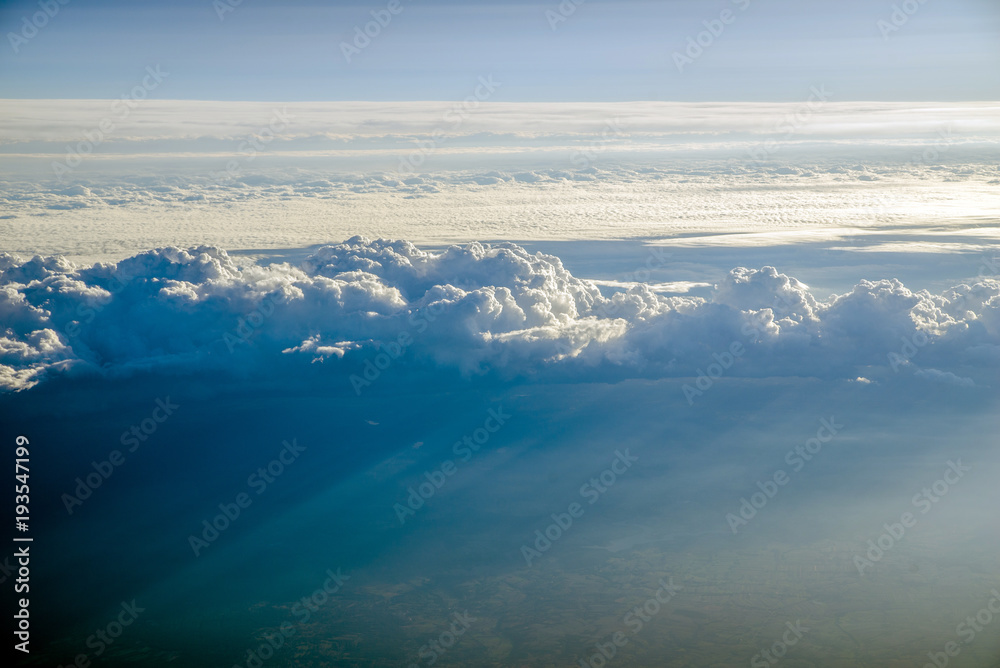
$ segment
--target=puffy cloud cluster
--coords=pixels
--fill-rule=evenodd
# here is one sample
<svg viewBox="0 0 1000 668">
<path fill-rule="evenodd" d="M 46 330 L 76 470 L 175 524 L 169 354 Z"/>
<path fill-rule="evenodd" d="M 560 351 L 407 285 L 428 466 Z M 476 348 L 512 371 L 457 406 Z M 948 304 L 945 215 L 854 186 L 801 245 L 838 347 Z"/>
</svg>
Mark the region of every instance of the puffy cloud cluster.
<svg viewBox="0 0 1000 668">
<path fill-rule="evenodd" d="M 574 277 L 555 256 L 530 253 L 515 244 L 453 246 L 441 252 L 424 252 L 408 242 L 357 238 L 321 248 L 300 264 L 240 265 L 224 251 L 213 247 L 148 251 L 115 263 L 78 267 L 60 257 L 21 259 L 0 253 L 0 388 L 25 390 L 52 373 L 116 375 L 141 370 L 180 372 L 211 369 L 252 376 L 322 360 L 330 381 L 346 383 L 391 364 L 410 369 L 452 369 L 464 374 L 535 375 L 584 380 L 613 380 L 626 377 L 695 376 L 737 342 L 747 350 L 726 374 L 759 377 L 781 375 L 874 379 L 904 372 L 916 379 L 962 386 L 989 384 L 1000 364 L 1000 282 L 987 279 L 938 294 L 911 291 L 897 280 L 861 281 L 851 292 L 818 302 L 802 283 L 771 268 L 734 268 L 708 298 L 660 296 L 644 285 L 603 293 L 594 283 Z"/>
</svg>

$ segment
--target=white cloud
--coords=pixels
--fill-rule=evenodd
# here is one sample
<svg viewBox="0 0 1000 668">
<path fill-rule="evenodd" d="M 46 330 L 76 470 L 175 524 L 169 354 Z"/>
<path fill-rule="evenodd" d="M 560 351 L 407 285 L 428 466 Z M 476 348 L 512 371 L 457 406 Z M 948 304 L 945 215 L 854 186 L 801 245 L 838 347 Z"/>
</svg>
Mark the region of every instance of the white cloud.
<svg viewBox="0 0 1000 668">
<path fill-rule="evenodd" d="M 807 179 L 762 169 L 735 173 L 729 160 L 674 162 L 646 168 L 635 164 L 610 164 L 584 171 L 595 180 L 576 181 L 581 172 L 555 169 L 550 165 L 570 162 L 567 156 L 548 156 L 549 168 L 534 170 L 545 179 L 536 183 L 515 182 L 513 169 L 439 171 L 401 180 L 390 171 L 336 174 L 262 162 L 271 156 L 259 157 L 238 179 L 218 184 L 207 175 L 224 167 L 226 159 L 199 158 L 179 174 L 171 161 L 153 163 L 164 175 L 140 176 L 151 167 L 146 161 L 110 160 L 108 174 L 81 170 L 79 182 L 70 187 L 21 174 L 0 184 L 0 200 L 6 212 L 0 219 L 4 250 L 65 256 L 83 262 L 118 260 L 152 247 L 208 244 L 230 249 L 299 248 L 362 234 L 438 244 L 481 239 L 656 239 L 690 253 L 722 247 L 831 246 L 844 251 L 888 251 L 989 252 L 1000 238 L 996 227 L 974 228 L 993 213 L 995 187 L 988 182 L 1000 176 L 995 164 L 976 164 L 970 175 L 959 176 L 968 163 L 912 169 L 889 165 L 878 167 L 887 177 L 876 190 L 847 173 L 817 171 Z"/>
<path fill-rule="evenodd" d="M 697 141 L 784 135 L 788 116 L 801 110 L 801 102 L 777 103 L 624 102 L 620 103 L 483 102 L 458 115 L 453 101 L 393 102 L 301 102 L 291 103 L 148 100 L 126 117 L 116 114 L 111 100 L 32 100 L 0 99 L 0 133 L 13 142 L 80 140 L 82 132 L 98 127 L 102 118 L 113 118 L 115 128 L 108 138 L 126 152 L 136 152 L 127 142 L 156 142 L 157 150 L 219 150 L 211 140 L 233 140 L 261 130 L 277 110 L 289 113 L 292 122 L 282 138 L 306 140 L 293 148 L 372 148 L 371 141 L 396 143 L 432 135 L 438 127 L 451 135 L 471 137 L 475 145 L 507 144 L 542 138 L 605 140 L 610 121 L 635 138 Z M 867 138 L 885 141 L 926 137 L 947 126 L 962 140 L 1000 137 L 1000 106 L 995 102 L 916 103 L 908 102 L 829 102 L 825 103 L 804 123 L 795 125 L 795 138 L 850 139 Z"/>
<path fill-rule="evenodd" d="M 530 374 L 551 372 L 583 380 L 694 375 L 737 341 L 748 350 L 729 374 L 749 376 L 785 375 L 875 379 L 892 373 L 890 355 L 904 349 L 906 341 L 919 341 L 900 371 L 964 385 L 994 376 L 1000 360 L 1000 282 L 990 279 L 937 294 L 912 291 L 896 280 L 862 281 L 849 292 L 819 302 L 802 283 L 771 268 L 734 268 L 707 298 L 659 295 L 642 283 L 604 297 L 595 284 L 572 276 L 556 256 L 529 253 L 515 244 L 452 246 L 440 252 L 426 252 L 407 242 L 355 239 L 318 249 L 304 264 L 239 265 L 225 251 L 210 247 L 148 251 L 115 263 L 79 267 L 58 258 L 22 260 L 0 255 L 0 309 L 6 329 L 0 340 L 0 381 L 6 389 L 26 389 L 52 372 L 115 374 L 137 369 L 182 371 L 216 370 L 264 374 L 281 363 L 325 362 L 323 371 L 341 382 L 381 352 L 406 369 L 454 368 L 464 373 Z"/>
</svg>

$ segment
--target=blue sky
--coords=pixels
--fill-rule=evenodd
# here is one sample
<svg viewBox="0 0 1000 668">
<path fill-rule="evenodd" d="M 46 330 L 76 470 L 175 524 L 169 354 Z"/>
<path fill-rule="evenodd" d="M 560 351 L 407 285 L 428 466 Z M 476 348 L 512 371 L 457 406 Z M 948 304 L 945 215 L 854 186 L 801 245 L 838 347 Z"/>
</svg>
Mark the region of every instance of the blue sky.
<svg viewBox="0 0 1000 668">
<path fill-rule="evenodd" d="M 22 30 L 22 18 L 40 10 L 36 2 L 5 2 L 0 9 L 5 44 L 0 49 L 0 96 L 8 98 L 116 98 L 136 84 L 146 66 L 158 64 L 172 76 L 153 96 L 170 99 L 237 100 L 443 100 L 464 98 L 479 76 L 492 74 L 505 85 L 495 99 L 505 101 L 731 100 L 736 101 L 795 101 L 812 85 L 826 84 L 842 100 L 980 100 L 1000 98 L 1000 4 L 986 0 L 912 0 L 914 12 L 884 37 L 878 21 L 892 25 L 893 3 L 869 0 L 830 2 L 779 0 L 733 0 L 649 2 L 586 2 L 560 15 L 558 2 L 454 2 L 401 0 L 402 10 L 348 63 L 340 44 L 353 40 L 354 28 L 372 20 L 371 12 L 385 10 L 389 0 L 325 3 L 245 0 L 221 18 L 210 0 L 157 3 L 70 0 L 33 37 L 13 47 L 9 33 Z M 725 10 L 733 12 L 720 34 L 709 39 L 703 53 L 679 71 L 673 57 Z"/>
<path fill-rule="evenodd" d="M 219 18 L 216 1 L 0 0 L 0 99 L 0 113 L 0 432 L 30 437 L 38 587 L 32 590 L 33 665 L 68 665 L 100 647 L 100 666 L 185 666 L 415 665 L 459 610 L 481 620 L 436 666 L 604 665 L 591 657 L 668 577 L 686 589 L 611 666 L 762 665 L 761 646 L 800 620 L 814 631 L 789 654 L 788 665 L 918 665 L 954 643 L 964 616 L 991 611 L 1000 574 L 1000 392 L 1000 232 L 995 199 L 1000 176 L 1000 0 L 695 0 L 564 3 L 410 1 L 349 63 L 340 46 L 394 0 L 326 4 L 246 0 Z M 1000 620 L 961 651 L 964 665 L 993 665 L 1000 652 Z M 93 634 L 121 623 L 122 641 L 95 647 Z M 135 627 L 114 620 L 127 601 L 144 611 Z M 327 591 L 328 572 L 350 574 L 344 592 Z M 301 620 L 295 607 L 322 594 L 313 616 Z M 485 79 L 501 84 L 487 98 L 471 98 Z M 304 448 L 300 464 L 284 459 L 288 441 Z M 935 492 L 927 518 L 915 499 Z M 16 35 L 36 13 L 44 27 Z M 681 65 L 673 55 L 702 40 Z"/>
</svg>

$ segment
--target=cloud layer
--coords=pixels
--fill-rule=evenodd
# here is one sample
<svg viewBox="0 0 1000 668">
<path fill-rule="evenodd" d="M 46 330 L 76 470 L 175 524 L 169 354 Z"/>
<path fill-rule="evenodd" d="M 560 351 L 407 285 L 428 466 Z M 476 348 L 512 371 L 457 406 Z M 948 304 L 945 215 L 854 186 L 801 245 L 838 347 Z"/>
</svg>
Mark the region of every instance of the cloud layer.
<svg viewBox="0 0 1000 668">
<path fill-rule="evenodd" d="M 210 140 L 235 140 L 266 129 L 276 114 L 288 115 L 288 124 L 278 134 L 285 140 L 307 140 L 287 146 L 292 150 L 356 147 L 363 150 L 444 132 L 451 136 L 471 136 L 480 146 L 554 137 L 566 140 L 604 136 L 693 141 L 720 141 L 786 134 L 834 140 L 882 140 L 925 139 L 947 125 L 963 140 L 996 140 L 1000 135 L 1000 105 L 996 102 L 958 102 L 938 103 L 838 101 L 836 92 L 823 87 L 820 96 L 804 88 L 801 102 L 749 103 L 722 102 L 526 103 L 494 102 L 481 93 L 479 99 L 433 102 L 300 102 L 287 104 L 177 100 L 142 100 L 127 109 L 113 100 L 0 100 L 0 132 L 7 140 L 6 152 L 21 152 L 10 145 L 77 141 L 107 118 L 114 120 L 114 130 L 106 138 L 124 152 L 136 152 L 135 143 L 178 139 L 180 143 L 155 145 L 157 149 L 219 150 Z"/>
<path fill-rule="evenodd" d="M 690 247 L 710 245 L 768 246 L 826 241 L 854 247 L 896 243 L 892 250 L 910 250 L 914 242 L 942 252 L 987 252 L 1000 238 L 992 222 L 996 188 L 1000 175 L 995 162 L 895 165 L 851 159 L 801 162 L 794 167 L 758 166 L 746 160 L 676 160 L 663 164 L 617 163 L 612 153 L 577 154 L 595 163 L 590 168 L 576 168 L 569 153 L 545 166 L 502 165 L 503 154 L 489 153 L 491 168 L 399 174 L 388 171 L 345 173 L 261 165 L 271 154 L 240 164 L 233 178 L 224 171 L 226 159 L 199 158 L 194 173 L 171 174 L 168 164 L 111 159 L 115 173 L 98 176 L 87 169 L 108 166 L 99 157 L 85 163 L 73 184 L 46 183 L 25 173 L 0 183 L 0 233 L 5 251 L 26 254 L 61 254 L 80 262 L 117 261 L 149 248 L 206 244 L 233 250 L 299 248 L 361 234 L 371 237 L 404 238 L 418 244 L 497 240 L 665 238 L 667 243 Z M 210 175 L 220 172 L 226 177 L 216 182 Z M 430 153 L 427 161 L 436 165 L 438 156 Z"/>
<path fill-rule="evenodd" d="M 452 246 L 440 252 L 424 252 L 408 242 L 357 238 L 321 248 L 300 264 L 240 265 L 223 250 L 211 247 L 151 250 L 117 262 L 78 267 L 60 257 L 23 259 L 0 254 L 0 386 L 7 390 L 26 390 L 52 374 L 126 374 L 141 370 L 183 373 L 210 369 L 255 377 L 320 361 L 327 380 L 362 392 L 387 369 L 435 371 L 446 367 L 467 376 L 549 374 L 571 380 L 601 381 L 633 377 L 701 377 L 702 385 L 715 376 L 765 377 L 782 375 L 875 380 L 903 373 L 918 381 L 970 387 L 994 383 L 1000 360 L 1000 282 L 988 278 L 936 294 L 912 291 L 895 279 L 860 282 L 849 292 L 819 302 L 802 283 L 771 268 L 734 268 L 707 298 L 659 295 L 642 283 L 625 290 L 602 289 L 570 274 L 556 256 L 530 253 L 514 244 Z"/>
</svg>

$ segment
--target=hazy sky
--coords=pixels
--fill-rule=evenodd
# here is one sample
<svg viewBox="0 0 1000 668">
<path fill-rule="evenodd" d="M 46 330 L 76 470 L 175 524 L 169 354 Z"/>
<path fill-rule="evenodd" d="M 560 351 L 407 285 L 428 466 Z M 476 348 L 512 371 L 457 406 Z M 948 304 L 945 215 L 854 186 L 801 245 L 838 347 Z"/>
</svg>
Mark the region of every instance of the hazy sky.
<svg viewBox="0 0 1000 668">
<path fill-rule="evenodd" d="M 838 92 L 838 100 L 979 100 L 1000 98 L 1000 3 L 988 0 L 910 0 L 911 16 L 894 12 L 894 2 L 876 0 L 676 0 L 664 2 L 611 2 L 598 0 L 547 2 L 399 0 L 398 11 L 368 44 L 346 59 L 343 46 L 380 11 L 385 22 L 389 0 L 358 2 L 275 2 L 267 0 L 178 0 L 170 2 L 71 0 L 50 17 L 39 17 L 37 34 L 22 21 L 40 11 L 37 2 L 15 1 L 0 4 L 4 43 L 0 50 L 0 96 L 8 98 L 117 98 L 141 81 L 146 67 L 159 65 L 170 77 L 150 95 L 166 99 L 264 100 L 453 100 L 473 93 L 478 77 L 491 75 L 503 85 L 495 92 L 496 101 L 738 100 L 800 100 L 809 86 L 822 84 Z M 701 36 L 704 50 L 679 70 L 674 53 L 683 54 L 700 32 L 715 28 Z"/>
</svg>

